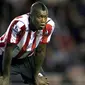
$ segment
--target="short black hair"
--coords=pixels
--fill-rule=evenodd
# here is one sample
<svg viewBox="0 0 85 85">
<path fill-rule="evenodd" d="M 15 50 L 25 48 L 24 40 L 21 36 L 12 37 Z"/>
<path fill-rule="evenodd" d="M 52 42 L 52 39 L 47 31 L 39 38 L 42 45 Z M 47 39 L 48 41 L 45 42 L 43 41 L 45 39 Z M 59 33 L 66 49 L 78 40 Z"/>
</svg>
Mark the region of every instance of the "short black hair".
<svg viewBox="0 0 85 85">
<path fill-rule="evenodd" d="M 33 3 L 30 10 L 30 14 L 31 14 L 38 11 L 38 10 L 42 10 L 45 11 L 45 9 L 48 13 L 48 10 L 45 4 L 39 1 L 38 1 L 34 3 Z"/>
</svg>

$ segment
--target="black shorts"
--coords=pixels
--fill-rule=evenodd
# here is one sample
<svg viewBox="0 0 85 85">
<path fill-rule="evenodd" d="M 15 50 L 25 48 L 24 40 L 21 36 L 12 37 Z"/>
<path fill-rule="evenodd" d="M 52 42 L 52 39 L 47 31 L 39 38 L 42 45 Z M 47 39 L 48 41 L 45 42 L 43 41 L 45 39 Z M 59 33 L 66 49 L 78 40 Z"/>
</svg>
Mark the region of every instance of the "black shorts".
<svg viewBox="0 0 85 85">
<path fill-rule="evenodd" d="M 34 83 L 34 66 L 35 68 L 34 64 L 35 66 L 33 56 L 30 57 L 27 57 L 23 59 L 12 59 L 11 70 L 11 74 L 14 75 L 20 74 L 21 75 L 23 80 L 24 80 L 25 83 Z"/>
<path fill-rule="evenodd" d="M 12 63 L 11 63 L 11 77 L 12 75 L 17 75 L 20 74 L 24 83 L 29 84 L 30 85 L 31 84 L 31 85 L 35 85 L 34 72 L 35 71 L 35 63 L 34 62 L 33 56 L 30 57 L 27 57 L 23 59 L 12 59 Z M 2 75 L 2 61 L 3 61 L 3 55 L 0 55 L 0 75 Z M 42 68 L 41 68 L 40 73 L 42 73 L 43 76 L 45 76 L 45 74 Z M 12 77 L 11 78 L 12 78 Z M 11 80 L 12 80 L 12 79 Z"/>
<path fill-rule="evenodd" d="M 31 57 L 27 57 L 23 59 L 12 59 L 12 65 L 11 70 L 11 74 L 14 75 L 20 74 L 22 78 L 24 83 L 33 84 L 35 84 L 34 74 L 35 68 L 34 58 L 32 55 Z M 43 70 L 42 67 L 40 72 L 44 75 L 45 75 Z"/>
</svg>

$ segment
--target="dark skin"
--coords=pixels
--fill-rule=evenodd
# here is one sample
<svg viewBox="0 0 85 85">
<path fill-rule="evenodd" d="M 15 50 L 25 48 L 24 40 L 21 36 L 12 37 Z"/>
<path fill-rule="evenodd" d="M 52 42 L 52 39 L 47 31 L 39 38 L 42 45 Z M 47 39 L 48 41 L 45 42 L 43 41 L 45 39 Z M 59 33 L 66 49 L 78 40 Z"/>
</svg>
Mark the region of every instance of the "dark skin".
<svg viewBox="0 0 85 85">
<path fill-rule="evenodd" d="M 36 28 L 36 30 L 41 30 L 45 27 L 48 15 L 48 12 L 46 10 L 44 11 L 40 9 L 38 9 L 37 12 L 33 12 L 30 16 L 32 22 Z"/>
<path fill-rule="evenodd" d="M 35 79 L 40 71 L 40 67 L 41 67 L 45 57 L 46 49 L 46 44 L 40 44 L 36 50 L 35 55 L 35 68 L 36 66 L 35 73 Z M 36 59 L 36 57 L 37 57 L 37 58 Z"/>
<path fill-rule="evenodd" d="M 3 72 L 3 78 L 4 80 L 3 85 L 9 85 L 10 71 L 11 62 L 12 58 L 12 52 L 15 46 L 14 44 L 7 44 L 4 55 L 3 66 L 4 71 Z M 33 12 L 34 13 L 30 14 L 30 18 L 33 25 L 35 26 L 36 30 L 36 31 L 40 30 L 44 28 L 46 24 L 48 14 L 47 10 L 43 10 L 45 11 L 38 9 L 36 14 Z M 44 60 L 45 56 L 46 48 L 46 44 L 40 44 L 37 48 L 35 54 L 35 74 L 34 75 L 35 79 L 36 83 L 35 81 L 36 85 L 40 85 L 37 81 L 37 79 L 36 81 L 39 72 Z"/>
<path fill-rule="evenodd" d="M 12 54 L 11 54 L 15 46 L 14 44 L 7 44 L 6 48 L 5 49 L 4 57 L 3 62 L 3 70 L 4 68 L 3 73 L 3 85 L 10 85 L 9 81 L 10 83 L 10 69 L 12 57 Z"/>
</svg>

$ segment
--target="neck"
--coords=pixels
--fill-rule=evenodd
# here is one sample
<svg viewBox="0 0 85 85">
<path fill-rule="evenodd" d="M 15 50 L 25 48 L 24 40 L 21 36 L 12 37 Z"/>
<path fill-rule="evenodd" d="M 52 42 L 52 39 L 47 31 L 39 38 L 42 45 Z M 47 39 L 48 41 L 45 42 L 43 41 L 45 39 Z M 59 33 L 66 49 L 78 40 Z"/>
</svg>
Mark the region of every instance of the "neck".
<svg viewBox="0 0 85 85">
<path fill-rule="evenodd" d="M 32 22 L 29 16 L 29 26 L 30 30 L 35 31 L 37 31 L 36 28 Z"/>
</svg>

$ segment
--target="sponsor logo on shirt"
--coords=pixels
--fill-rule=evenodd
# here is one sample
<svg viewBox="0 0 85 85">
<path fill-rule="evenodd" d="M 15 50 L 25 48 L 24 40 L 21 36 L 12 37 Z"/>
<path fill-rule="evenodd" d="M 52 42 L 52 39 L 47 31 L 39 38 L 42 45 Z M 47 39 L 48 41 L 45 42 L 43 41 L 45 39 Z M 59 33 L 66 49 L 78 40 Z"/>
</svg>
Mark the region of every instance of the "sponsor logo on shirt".
<svg viewBox="0 0 85 85">
<path fill-rule="evenodd" d="M 18 33 L 18 26 L 14 26 L 12 30 L 13 35 L 15 38 Z"/>
</svg>

